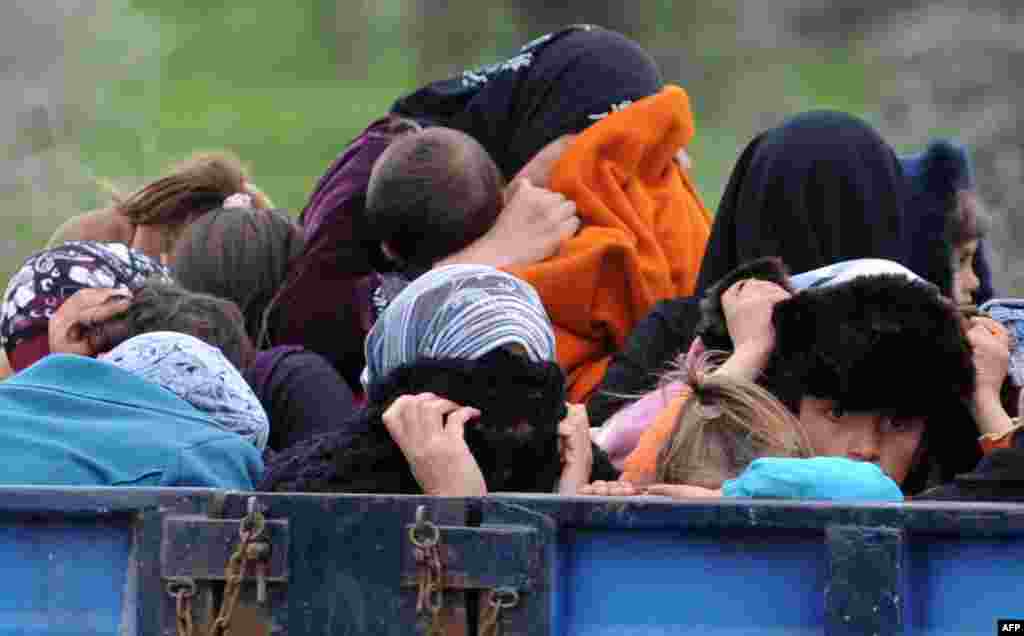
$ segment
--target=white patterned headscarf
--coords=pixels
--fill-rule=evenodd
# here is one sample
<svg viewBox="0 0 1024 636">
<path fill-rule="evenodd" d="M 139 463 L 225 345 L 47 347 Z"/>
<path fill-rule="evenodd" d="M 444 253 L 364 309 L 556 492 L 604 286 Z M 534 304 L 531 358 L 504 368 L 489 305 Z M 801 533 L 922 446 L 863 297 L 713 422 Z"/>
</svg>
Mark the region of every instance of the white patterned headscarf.
<svg viewBox="0 0 1024 636">
<path fill-rule="evenodd" d="M 135 374 L 172 392 L 212 419 L 219 428 L 236 433 L 250 441 L 261 450 L 265 448 L 269 433 L 269 423 L 267 415 L 256 396 L 238 371 L 220 350 L 190 335 L 173 332 L 151 332 L 130 338 L 107 353 L 100 356 L 102 360 Z"/>
<path fill-rule="evenodd" d="M 896 262 L 884 259 L 864 258 L 844 261 L 799 274 L 790 277 L 790 282 L 794 289 L 800 290 L 839 285 L 864 276 L 885 275 L 902 275 L 912 281 L 924 280 L 906 267 Z"/>
<path fill-rule="evenodd" d="M 492 267 L 473 265 L 451 265 L 429 271 L 407 286 L 384 310 L 367 337 L 365 349 L 367 364 L 362 377 L 363 385 L 367 388 L 401 366 L 413 363 L 420 357 L 440 358 L 477 359 L 502 346 L 521 345 L 532 361 L 555 361 L 555 339 L 550 320 L 536 290 L 527 282 Z"/>
</svg>

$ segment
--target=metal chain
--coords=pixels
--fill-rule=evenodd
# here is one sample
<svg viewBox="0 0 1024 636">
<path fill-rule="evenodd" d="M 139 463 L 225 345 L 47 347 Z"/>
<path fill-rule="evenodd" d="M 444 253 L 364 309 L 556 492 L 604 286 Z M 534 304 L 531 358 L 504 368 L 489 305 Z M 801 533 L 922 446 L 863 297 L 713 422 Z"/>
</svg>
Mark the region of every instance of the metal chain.
<svg viewBox="0 0 1024 636">
<path fill-rule="evenodd" d="M 446 632 L 443 618 L 445 577 L 440 548 L 440 529 L 426 518 L 425 507 L 421 505 L 416 510 L 416 524 L 410 528 L 409 538 L 415 550 L 416 561 L 419 565 L 418 574 L 418 590 L 416 610 L 418 616 L 426 617 L 429 612 L 430 627 L 427 632 L 429 636 L 444 636 Z"/>
<path fill-rule="evenodd" d="M 480 622 L 479 636 L 500 636 L 501 630 L 501 622 L 500 617 L 502 610 L 515 607 L 519 602 L 519 592 L 513 588 L 497 588 L 489 591 L 487 598 L 488 602 L 481 615 Z"/>
<path fill-rule="evenodd" d="M 170 581 L 167 586 L 167 592 L 176 602 L 176 626 L 177 636 L 194 636 L 194 627 L 192 607 L 192 599 L 195 595 L 196 587 L 195 582 L 191 579 L 183 578 Z"/>
<path fill-rule="evenodd" d="M 239 528 L 240 541 L 238 547 L 229 560 L 225 570 L 225 583 L 224 597 L 218 615 L 209 632 L 210 636 L 230 636 L 230 629 L 233 613 L 237 605 L 246 571 L 250 558 L 250 552 L 249 548 L 253 541 L 261 537 L 265 529 L 265 519 L 262 514 L 257 508 L 255 498 L 251 496 L 248 502 L 248 511 Z"/>
</svg>

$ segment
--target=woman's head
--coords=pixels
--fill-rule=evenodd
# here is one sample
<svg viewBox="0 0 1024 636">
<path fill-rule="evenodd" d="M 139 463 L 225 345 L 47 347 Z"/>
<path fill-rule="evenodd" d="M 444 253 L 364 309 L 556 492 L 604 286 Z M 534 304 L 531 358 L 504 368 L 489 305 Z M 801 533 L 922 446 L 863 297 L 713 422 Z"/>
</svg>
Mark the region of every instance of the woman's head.
<svg viewBox="0 0 1024 636">
<path fill-rule="evenodd" d="M 99 357 L 104 361 L 132 373 L 169 390 L 207 416 L 221 429 L 235 433 L 247 439 L 260 449 L 266 446 L 269 433 L 269 424 L 267 416 L 259 401 L 234 364 L 228 360 L 220 349 L 185 333 L 165 331 L 153 331 L 130 338 Z"/>
<path fill-rule="evenodd" d="M 527 282 L 489 266 L 453 265 L 431 270 L 406 287 L 388 306 L 380 316 L 366 339 L 366 369 L 363 375 L 364 385 L 368 386 L 380 380 L 397 368 L 421 358 L 455 358 L 473 360 L 499 348 L 520 345 L 531 361 L 555 361 L 555 340 L 552 326 L 537 292 Z"/>
<path fill-rule="evenodd" d="M 694 485 L 717 490 L 725 480 L 735 478 L 755 459 L 763 457 L 811 457 L 812 447 L 796 417 L 768 391 L 754 383 L 721 374 L 712 374 L 706 358 L 684 374 L 692 393 L 682 409 L 671 438 L 658 454 L 656 476 L 657 482 Z"/>
<path fill-rule="evenodd" d="M 191 336 L 221 351 L 226 359 L 239 370 L 246 369 L 255 356 L 255 350 L 245 331 L 241 312 L 236 304 L 231 301 L 206 294 L 191 292 L 174 283 L 158 280 L 149 280 L 134 294 L 129 308 L 125 313 L 95 327 L 90 336 L 94 351 L 101 353 L 108 352 L 129 339 L 152 332 L 172 332 Z"/>
<path fill-rule="evenodd" d="M 554 362 L 534 362 L 499 348 L 475 360 L 422 358 L 393 370 L 388 376 L 370 387 L 368 408 L 358 417 L 367 428 L 352 441 L 350 433 L 330 432 L 291 447 L 270 462 L 260 490 L 312 492 L 366 492 L 416 494 L 422 493 L 405 457 L 388 432 L 381 416 L 401 396 L 429 393 L 478 410 L 482 415 L 465 426 L 465 442 L 480 467 L 489 491 L 552 492 L 562 472 L 558 449 L 558 424 L 566 414 L 564 375 Z M 599 461 L 607 465 L 607 457 L 595 452 L 595 472 Z"/>
<path fill-rule="evenodd" d="M 237 158 L 227 153 L 201 153 L 194 156 L 171 169 L 170 174 L 147 185 L 117 203 L 115 208 L 134 225 L 154 230 L 158 234 L 152 245 L 147 245 L 145 251 L 152 255 L 171 254 L 174 243 L 188 224 L 211 210 L 221 207 L 226 199 L 236 193 L 245 192 L 245 177 L 241 164 Z"/>
<path fill-rule="evenodd" d="M 375 163 L 368 186 L 363 222 L 366 238 L 381 242 L 385 253 L 402 264 L 428 270 L 437 261 L 462 249 L 478 239 L 494 225 L 503 206 L 504 181 L 494 161 L 483 147 L 469 135 L 449 128 L 435 127 L 402 136 L 392 143 Z"/>
<path fill-rule="evenodd" d="M 156 261 L 139 252 L 119 243 L 103 243 L 91 241 L 72 241 L 37 253 L 29 257 L 11 279 L 4 294 L 2 310 L 0 314 L 0 339 L 13 370 L 19 371 L 30 366 L 49 353 L 48 325 L 52 316 L 71 295 L 84 288 L 110 288 L 136 291 L 150 278 L 155 276 L 169 280 L 166 269 Z"/>
<path fill-rule="evenodd" d="M 187 289 L 231 300 L 239 306 L 245 318 L 245 330 L 260 348 L 270 345 L 272 339 L 264 336 L 264 314 L 271 300 L 285 279 L 291 262 L 300 254 L 303 246 L 301 229 L 284 213 L 272 210 L 254 209 L 229 209 L 217 208 L 192 224 L 175 246 L 172 271 L 176 280 Z"/>
<path fill-rule="evenodd" d="M 743 152 L 733 170 L 714 222 L 697 285 L 700 294 L 735 268 L 748 261 L 767 256 L 779 256 L 792 271 L 805 271 L 844 260 L 873 257 L 906 262 L 902 220 L 904 183 L 900 165 L 893 150 L 871 126 L 859 119 L 841 112 L 818 111 L 801 114 L 756 137 Z"/>
</svg>

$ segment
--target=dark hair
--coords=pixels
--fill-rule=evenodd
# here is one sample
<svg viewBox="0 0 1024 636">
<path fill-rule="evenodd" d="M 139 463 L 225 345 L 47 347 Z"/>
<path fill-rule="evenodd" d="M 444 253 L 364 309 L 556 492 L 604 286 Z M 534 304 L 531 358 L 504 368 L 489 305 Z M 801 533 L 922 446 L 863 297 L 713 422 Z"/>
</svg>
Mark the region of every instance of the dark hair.
<svg viewBox="0 0 1024 636">
<path fill-rule="evenodd" d="M 176 284 L 151 278 L 134 295 L 130 307 L 127 312 L 105 323 L 95 326 L 89 336 L 96 351 L 103 354 L 135 335 L 159 331 L 179 332 L 193 336 L 221 350 L 227 359 L 241 371 L 253 361 L 255 350 L 244 329 L 241 311 L 234 302 L 209 295 L 191 292 Z"/>
<path fill-rule="evenodd" d="M 192 224 L 176 245 L 172 267 L 173 276 L 186 289 L 234 301 L 242 311 L 246 331 L 259 349 L 272 346 L 273 338 L 264 331 L 264 315 L 268 305 L 287 276 L 290 264 L 301 252 L 303 247 L 302 231 L 287 214 L 273 210 L 225 209 L 219 207 Z"/>
<path fill-rule="evenodd" d="M 972 241 L 984 238 L 988 231 L 990 223 L 989 217 L 983 209 L 978 196 L 973 190 L 959 190 L 954 195 L 950 206 L 951 212 L 948 223 L 948 235 L 952 247 L 958 247 Z"/>
<path fill-rule="evenodd" d="M 503 206 L 503 179 L 494 161 L 483 147 L 469 135 L 452 129 L 437 127 L 401 136 L 388 147 L 375 164 L 369 181 L 362 230 L 368 240 L 387 243 L 404 265 L 428 269 L 437 261 L 467 246 L 479 238 L 493 226 Z"/>
<path fill-rule="evenodd" d="M 429 392 L 481 411 L 481 419 L 466 426 L 466 441 L 483 474 L 489 491 L 552 492 L 562 470 L 557 448 L 558 424 L 566 414 L 564 376 L 556 364 L 548 362 L 535 363 L 499 348 L 477 360 L 425 359 L 399 368 L 369 389 L 370 406 L 346 426 L 300 443 L 272 458 L 259 489 L 270 491 L 418 494 L 422 492 L 401 452 L 380 418 L 399 396 Z M 615 474 L 605 454 L 594 447 L 594 479 L 613 479 Z M 352 440 L 352 430 L 363 430 Z"/>
</svg>

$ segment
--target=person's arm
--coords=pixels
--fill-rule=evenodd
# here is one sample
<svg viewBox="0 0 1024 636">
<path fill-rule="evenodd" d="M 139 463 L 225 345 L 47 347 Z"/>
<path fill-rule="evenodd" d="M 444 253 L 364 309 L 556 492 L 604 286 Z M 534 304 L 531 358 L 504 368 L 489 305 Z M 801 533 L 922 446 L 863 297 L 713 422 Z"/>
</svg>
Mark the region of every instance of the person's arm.
<svg viewBox="0 0 1024 636">
<path fill-rule="evenodd" d="M 757 279 L 743 279 L 730 286 L 722 295 L 722 304 L 730 337 L 735 349 L 727 360 L 715 373 L 728 375 L 752 382 L 756 381 L 764 370 L 775 345 L 775 334 L 772 318 L 774 308 L 777 303 L 790 297 L 790 293 L 777 284 Z"/>
<path fill-rule="evenodd" d="M 0 349 L 0 382 L 14 374 L 6 355 L 6 352 L 2 349 Z"/>
<path fill-rule="evenodd" d="M 966 335 L 972 351 L 972 359 L 975 369 L 975 391 L 970 405 L 972 414 L 981 434 L 981 447 L 986 453 L 996 449 L 1010 447 L 1015 434 L 1021 427 L 1007 413 L 1002 404 L 1000 392 L 1008 372 L 1010 344 L 1009 333 L 998 322 L 985 317 L 977 316 L 971 319 Z"/>
<path fill-rule="evenodd" d="M 568 405 L 568 414 L 559 424 L 558 429 L 562 471 L 557 489 L 559 494 L 571 495 L 590 482 L 594 460 L 592 443 L 589 432 L 590 428 L 585 408 L 581 405 Z"/>
<path fill-rule="evenodd" d="M 506 204 L 494 225 L 485 235 L 467 247 L 435 263 L 435 267 L 454 264 L 468 264 L 487 265 L 499 268 L 528 265 L 542 261 L 556 252 L 563 241 L 573 236 L 580 227 L 575 204 L 562 195 L 534 185 L 528 179 L 517 179 L 506 192 Z"/>
</svg>

